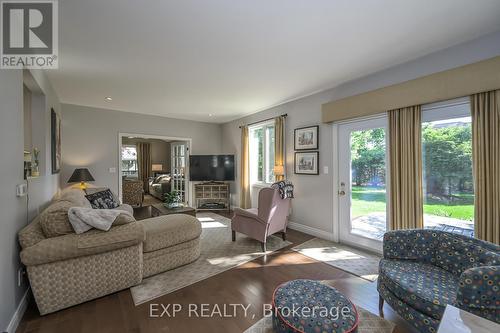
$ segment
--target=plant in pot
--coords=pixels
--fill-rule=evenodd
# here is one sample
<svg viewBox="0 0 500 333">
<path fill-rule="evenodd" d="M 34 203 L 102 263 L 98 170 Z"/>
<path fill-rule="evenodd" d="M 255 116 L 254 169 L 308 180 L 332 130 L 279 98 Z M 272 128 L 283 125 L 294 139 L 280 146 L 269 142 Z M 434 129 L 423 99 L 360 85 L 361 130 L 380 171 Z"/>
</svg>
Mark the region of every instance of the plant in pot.
<svg viewBox="0 0 500 333">
<path fill-rule="evenodd" d="M 179 192 L 177 191 L 171 191 L 173 192 L 166 193 L 164 196 L 164 201 L 168 208 L 174 208 L 182 206 L 181 201 L 181 197 Z"/>
</svg>

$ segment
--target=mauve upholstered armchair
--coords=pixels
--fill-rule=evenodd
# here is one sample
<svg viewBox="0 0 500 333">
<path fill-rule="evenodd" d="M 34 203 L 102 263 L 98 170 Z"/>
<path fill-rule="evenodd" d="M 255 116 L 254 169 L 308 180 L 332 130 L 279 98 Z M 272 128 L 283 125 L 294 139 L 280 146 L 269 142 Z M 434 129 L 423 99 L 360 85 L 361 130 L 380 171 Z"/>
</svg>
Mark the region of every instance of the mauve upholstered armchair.
<svg viewBox="0 0 500 333">
<path fill-rule="evenodd" d="M 236 241 L 236 231 L 261 242 L 263 252 L 266 252 L 266 240 L 268 236 L 278 232 L 282 233 L 283 240 L 286 240 L 286 231 L 291 200 L 290 198 L 282 199 L 278 189 L 270 188 L 264 188 L 259 191 L 258 205 L 258 209 L 244 209 L 235 208 L 234 215 L 231 222 L 232 234 L 232 240 Z"/>
</svg>

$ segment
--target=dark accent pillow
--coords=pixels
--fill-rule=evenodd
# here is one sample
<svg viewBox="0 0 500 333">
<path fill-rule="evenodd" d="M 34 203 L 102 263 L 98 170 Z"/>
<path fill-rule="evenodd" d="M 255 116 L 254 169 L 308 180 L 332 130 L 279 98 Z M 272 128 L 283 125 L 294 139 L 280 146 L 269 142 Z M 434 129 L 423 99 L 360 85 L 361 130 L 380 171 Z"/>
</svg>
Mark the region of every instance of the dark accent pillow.
<svg viewBox="0 0 500 333">
<path fill-rule="evenodd" d="M 119 206 L 119 204 L 115 199 L 111 191 L 112 190 L 107 189 L 106 190 L 87 195 L 85 196 L 89 201 L 93 209 L 113 209 Z"/>
</svg>

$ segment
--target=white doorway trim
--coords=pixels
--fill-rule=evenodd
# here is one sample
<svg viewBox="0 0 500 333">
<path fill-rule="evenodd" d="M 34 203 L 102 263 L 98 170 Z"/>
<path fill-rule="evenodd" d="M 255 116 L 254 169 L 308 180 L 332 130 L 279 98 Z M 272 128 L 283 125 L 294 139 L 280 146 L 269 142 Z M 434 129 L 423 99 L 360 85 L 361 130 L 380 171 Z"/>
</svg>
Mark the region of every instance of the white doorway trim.
<svg viewBox="0 0 500 333">
<path fill-rule="evenodd" d="M 333 170 L 332 178 L 333 180 L 333 200 L 332 204 L 333 210 L 333 220 L 332 237 L 334 242 L 339 242 L 340 221 L 339 198 L 338 193 L 339 189 L 338 185 L 340 181 L 338 164 L 339 166 L 339 150 L 338 143 L 339 145 L 338 130 L 338 124 L 333 122 L 332 126 L 332 138 L 333 136 L 332 144 Z"/>
<path fill-rule="evenodd" d="M 189 155 L 192 150 L 192 138 L 182 137 L 177 137 L 157 135 L 139 133 L 119 132 L 118 135 L 118 195 L 121 203 L 122 199 L 122 165 L 121 161 L 122 139 L 125 137 L 134 137 L 146 139 L 156 139 L 172 141 L 184 141 L 188 142 Z M 192 193 L 191 188 L 189 188 L 189 194 L 188 192 L 189 199 L 188 203 L 190 204 L 192 201 Z M 190 187 L 192 182 L 188 181 Z"/>
</svg>

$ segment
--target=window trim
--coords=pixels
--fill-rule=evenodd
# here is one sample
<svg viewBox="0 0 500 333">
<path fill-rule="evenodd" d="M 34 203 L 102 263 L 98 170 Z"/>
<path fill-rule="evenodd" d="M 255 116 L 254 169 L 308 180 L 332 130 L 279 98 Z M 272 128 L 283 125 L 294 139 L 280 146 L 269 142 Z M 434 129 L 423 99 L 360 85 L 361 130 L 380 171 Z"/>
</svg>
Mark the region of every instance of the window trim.
<svg viewBox="0 0 500 333">
<path fill-rule="evenodd" d="M 251 140 L 250 135 L 251 131 L 261 128 L 265 128 L 271 126 L 275 126 L 275 121 L 272 119 L 265 121 L 261 122 L 248 126 L 249 136 L 249 146 Z M 265 173 L 267 161 L 266 154 L 267 138 L 266 131 L 264 131 L 263 140 L 263 170 L 263 179 L 267 178 L 266 177 Z M 253 179 L 250 176 L 250 185 L 252 186 L 256 186 L 267 187 L 271 185 L 273 184 L 265 181 L 261 181 Z M 252 175 L 252 170 L 250 170 L 250 175 Z M 251 163 L 249 163 L 250 165 L 251 167 Z"/>
</svg>

